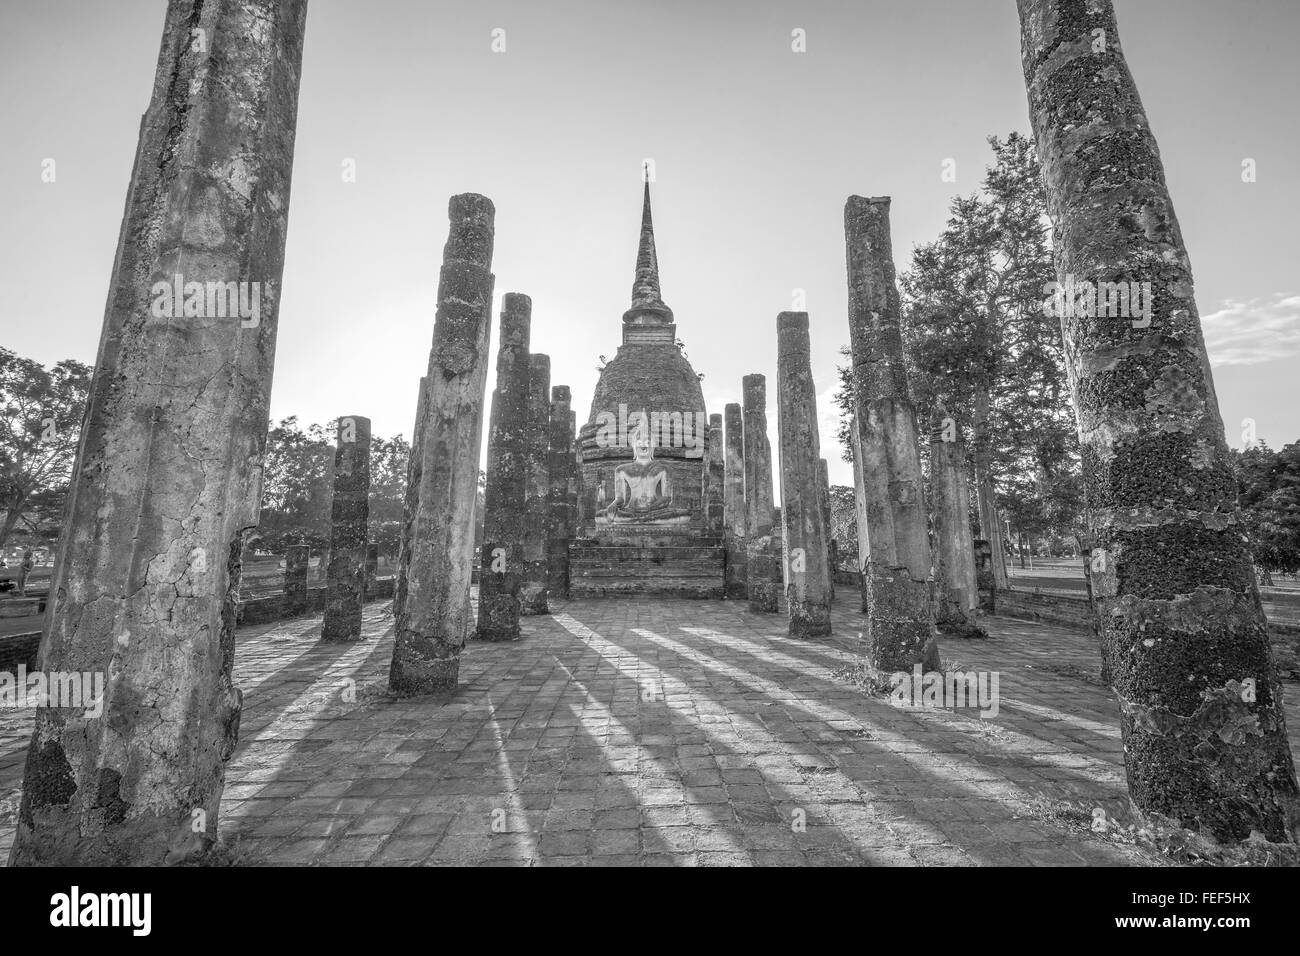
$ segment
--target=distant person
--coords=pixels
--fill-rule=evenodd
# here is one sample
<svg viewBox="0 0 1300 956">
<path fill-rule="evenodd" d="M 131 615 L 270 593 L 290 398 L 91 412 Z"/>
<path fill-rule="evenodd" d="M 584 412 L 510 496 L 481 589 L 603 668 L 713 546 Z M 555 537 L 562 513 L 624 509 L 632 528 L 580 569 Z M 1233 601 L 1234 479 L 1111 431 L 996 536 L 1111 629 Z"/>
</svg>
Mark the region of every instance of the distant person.
<svg viewBox="0 0 1300 956">
<path fill-rule="evenodd" d="M 26 582 L 34 567 L 33 552 L 29 549 L 24 552 L 19 568 L 18 577 L 18 588 L 20 596 L 26 597 Z"/>
</svg>

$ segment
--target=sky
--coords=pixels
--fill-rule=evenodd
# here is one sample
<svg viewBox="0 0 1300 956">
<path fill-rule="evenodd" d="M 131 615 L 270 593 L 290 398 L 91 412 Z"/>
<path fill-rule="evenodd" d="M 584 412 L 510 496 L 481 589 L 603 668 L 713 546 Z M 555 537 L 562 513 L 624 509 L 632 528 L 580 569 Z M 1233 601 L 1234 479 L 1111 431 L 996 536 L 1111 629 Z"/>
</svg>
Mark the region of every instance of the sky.
<svg viewBox="0 0 1300 956">
<path fill-rule="evenodd" d="M 769 378 L 769 420 L 775 428 L 776 316 L 803 296 L 810 319 L 823 448 L 835 484 L 852 484 L 851 467 L 838 459 L 831 406 L 839 347 L 849 341 L 842 210 L 848 195 L 891 195 L 894 260 L 904 270 L 914 247 L 940 233 L 953 195 L 974 192 L 991 157 L 985 138 L 1029 129 L 1014 0 L 661 0 L 657 1 L 311 0 L 308 15 L 271 415 L 322 423 L 342 415 L 367 415 L 376 435 L 411 434 L 418 381 L 427 363 L 449 195 L 472 190 L 496 203 L 496 292 L 525 292 L 533 299 L 532 349 L 551 355 L 553 384 L 570 384 L 579 421 L 586 419 L 601 357 L 615 355 L 630 298 L 640 213 L 642 161 L 654 160 L 654 218 L 663 293 L 713 413 L 739 398 L 742 375 L 758 371 Z M 1300 9 L 1295 0 L 1116 0 L 1120 34 L 1157 140 L 1189 254 L 1229 444 L 1241 447 L 1246 419 L 1273 448 L 1300 438 L 1300 241 L 1294 226 L 1300 206 L 1300 66 L 1294 53 Z M 65 357 L 94 362 L 140 117 L 150 96 L 165 8 L 163 0 L 0 0 L 0 345 L 49 365 Z M 1242 182 L 1246 159 L 1254 160 L 1255 182 Z M 805 52 L 793 51 L 795 30 L 804 31 Z"/>
</svg>

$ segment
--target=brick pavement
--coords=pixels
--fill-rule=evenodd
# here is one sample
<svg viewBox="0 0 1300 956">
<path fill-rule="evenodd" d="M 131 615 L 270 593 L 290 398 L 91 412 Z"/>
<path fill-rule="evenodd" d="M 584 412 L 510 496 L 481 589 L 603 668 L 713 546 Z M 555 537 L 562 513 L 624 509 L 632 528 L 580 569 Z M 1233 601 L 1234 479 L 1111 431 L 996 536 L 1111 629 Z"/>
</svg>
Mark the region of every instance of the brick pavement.
<svg viewBox="0 0 1300 956">
<path fill-rule="evenodd" d="M 385 690 L 393 637 L 386 604 L 366 608 L 363 641 L 351 646 L 320 645 L 320 618 L 240 629 L 235 674 L 245 701 L 238 751 L 229 766 L 220 828 L 237 862 L 253 864 L 492 865 L 737 865 L 770 864 L 992 865 L 1149 864 L 1160 858 L 1051 819 L 1034 807 L 1044 798 L 1123 815 L 1126 802 L 1115 706 L 1107 691 L 1067 671 L 1096 669 L 1097 655 L 1087 635 L 1035 623 L 988 618 L 991 641 L 944 643 L 946 668 L 1000 673 L 999 715 L 982 720 L 974 712 L 900 708 L 865 696 L 841 675 L 859 658 L 863 620 L 850 589 L 840 589 L 833 638 L 810 643 L 785 637 L 783 617 L 750 614 L 743 602 L 633 598 L 554 603 L 556 614 L 524 619 L 522 640 L 512 644 L 471 644 L 462 660 L 462 687 L 450 702 L 390 698 Z M 30 722 L 29 713 L 0 711 L 0 862 L 7 857 Z M 1288 715 L 1295 742 L 1300 721 L 1292 683 Z"/>
</svg>

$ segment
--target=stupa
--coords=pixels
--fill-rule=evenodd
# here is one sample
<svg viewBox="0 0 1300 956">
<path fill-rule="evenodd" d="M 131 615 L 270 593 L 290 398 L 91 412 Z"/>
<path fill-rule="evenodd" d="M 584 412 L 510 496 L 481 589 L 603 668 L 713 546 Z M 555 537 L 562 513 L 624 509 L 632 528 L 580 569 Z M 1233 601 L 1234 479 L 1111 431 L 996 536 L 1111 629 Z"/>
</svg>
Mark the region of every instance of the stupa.
<svg viewBox="0 0 1300 956">
<path fill-rule="evenodd" d="M 704 496 L 708 419 L 699 378 L 679 344 L 673 312 L 662 300 L 648 181 L 644 185 L 642 218 L 631 304 L 622 316 L 622 344 L 602 370 L 594 393 L 589 418 L 579 433 L 579 536 L 571 549 L 571 591 L 576 597 L 615 593 L 672 593 L 688 596 L 721 597 L 724 554 L 716 529 L 710 527 Z"/>
</svg>

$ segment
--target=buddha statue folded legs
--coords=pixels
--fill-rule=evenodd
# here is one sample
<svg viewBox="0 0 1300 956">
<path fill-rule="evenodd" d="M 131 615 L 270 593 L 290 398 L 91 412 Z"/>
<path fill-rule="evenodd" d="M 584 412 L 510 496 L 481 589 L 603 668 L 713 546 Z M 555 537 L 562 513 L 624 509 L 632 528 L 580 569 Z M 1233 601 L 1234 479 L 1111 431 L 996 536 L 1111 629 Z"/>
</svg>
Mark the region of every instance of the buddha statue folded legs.
<svg viewBox="0 0 1300 956">
<path fill-rule="evenodd" d="M 688 509 L 673 506 L 673 496 L 669 471 L 662 463 L 653 460 L 653 447 L 644 413 L 633 440 L 634 460 L 617 466 L 614 477 L 615 495 L 613 503 L 602 513 L 603 523 L 677 523 L 689 521 Z"/>
</svg>

